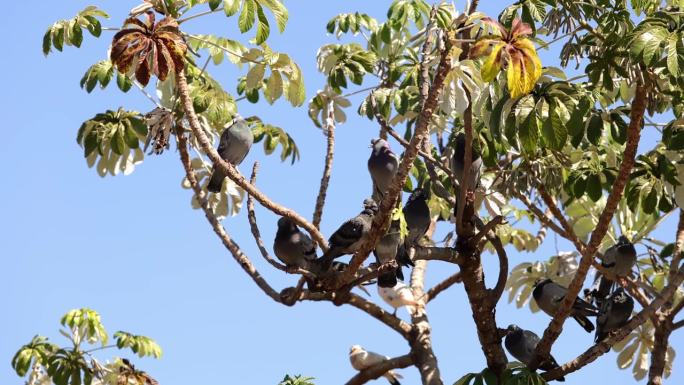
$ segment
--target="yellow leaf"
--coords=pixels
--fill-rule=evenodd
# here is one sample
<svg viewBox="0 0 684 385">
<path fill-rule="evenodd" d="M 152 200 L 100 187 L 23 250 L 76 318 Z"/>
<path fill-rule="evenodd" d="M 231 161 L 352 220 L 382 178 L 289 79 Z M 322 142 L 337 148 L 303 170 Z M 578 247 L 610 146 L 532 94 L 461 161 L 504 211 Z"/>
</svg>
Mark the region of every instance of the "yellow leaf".
<svg viewBox="0 0 684 385">
<path fill-rule="evenodd" d="M 506 44 L 502 42 L 497 44 L 493 47 L 491 52 L 485 61 L 482 67 L 481 72 L 482 77 L 484 82 L 489 82 L 495 79 L 499 72 L 501 67 L 501 62 L 500 58 L 501 54 L 501 50 Z"/>
</svg>

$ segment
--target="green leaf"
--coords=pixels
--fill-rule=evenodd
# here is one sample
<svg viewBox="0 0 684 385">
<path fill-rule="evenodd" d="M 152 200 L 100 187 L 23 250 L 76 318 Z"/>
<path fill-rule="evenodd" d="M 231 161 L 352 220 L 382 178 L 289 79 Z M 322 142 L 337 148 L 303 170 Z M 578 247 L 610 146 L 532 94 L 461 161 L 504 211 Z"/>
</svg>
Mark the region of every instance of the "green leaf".
<svg viewBox="0 0 684 385">
<path fill-rule="evenodd" d="M 255 42 L 259 45 L 266 41 L 270 33 L 269 23 L 262 7 L 260 4 L 256 3 L 256 8 L 258 20 L 257 25 L 256 41 Z"/>
<path fill-rule="evenodd" d="M 48 29 L 44 35 L 42 48 L 44 56 L 48 56 L 51 50 L 52 42 L 52 27 L 48 28 Z"/>
<path fill-rule="evenodd" d="M 240 0 L 224 0 L 224 11 L 225 15 L 229 17 L 235 15 L 238 11 L 240 8 Z"/>
<path fill-rule="evenodd" d="M 117 85 L 120 90 L 124 92 L 128 92 L 131 88 L 133 84 L 132 83 L 131 79 L 127 76 L 121 73 L 117 72 Z"/>
<path fill-rule="evenodd" d="M 520 142 L 522 146 L 523 150 L 529 154 L 532 154 L 536 152 L 538 143 L 539 135 L 539 123 L 537 117 L 536 112 L 532 111 L 528 115 L 527 117 L 519 128 L 518 135 Z"/>
<path fill-rule="evenodd" d="M 273 71 L 268 81 L 267 80 L 266 88 L 264 91 L 264 95 L 269 104 L 273 104 L 283 93 L 283 83 L 281 75 L 278 71 Z"/>
<path fill-rule="evenodd" d="M 588 123 L 587 130 L 587 137 L 591 143 L 598 146 L 599 145 L 603 127 L 603 120 L 600 113 L 597 113 L 592 115 Z"/>
<path fill-rule="evenodd" d="M 669 71 L 672 76 L 678 76 L 680 70 L 679 65 L 679 58 L 680 60 L 678 45 L 683 44 L 681 43 L 682 37 L 677 33 L 673 31 L 668 38 L 667 66 Z"/>
<path fill-rule="evenodd" d="M 246 78 L 245 89 L 250 90 L 256 89 L 261 87 L 262 82 L 265 71 L 265 65 L 261 64 L 255 64 L 249 71 Z"/>
<path fill-rule="evenodd" d="M 602 189 L 600 177 L 598 174 L 592 174 L 587 177 L 586 190 L 590 199 L 595 202 L 601 199 L 602 193 Z"/>
<path fill-rule="evenodd" d="M 208 2 L 210 10 L 214 11 L 215 10 L 220 6 L 222 0 L 209 0 Z"/>
<path fill-rule="evenodd" d="M 240 32 L 244 33 L 250 30 L 254 26 L 255 16 L 256 0 L 244 0 L 243 7 L 238 19 L 238 25 Z"/>
<path fill-rule="evenodd" d="M 83 39 L 83 32 L 81 27 L 79 24 L 75 23 L 72 28 L 70 35 L 70 41 L 74 46 L 79 47 L 81 46 Z"/>
<path fill-rule="evenodd" d="M 278 0 L 258 0 L 261 4 L 270 9 L 274 16 L 277 25 L 280 33 L 284 32 L 289 16 L 288 11 L 284 5 Z"/>
<path fill-rule="evenodd" d="M 549 116 L 543 124 L 542 127 L 542 133 L 544 140 L 548 147 L 559 151 L 563 149 L 568 138 L 568 134 L 566 126 L 562 121 L 558 111 L 552 103 L 549 112 Z"/>
</svg>

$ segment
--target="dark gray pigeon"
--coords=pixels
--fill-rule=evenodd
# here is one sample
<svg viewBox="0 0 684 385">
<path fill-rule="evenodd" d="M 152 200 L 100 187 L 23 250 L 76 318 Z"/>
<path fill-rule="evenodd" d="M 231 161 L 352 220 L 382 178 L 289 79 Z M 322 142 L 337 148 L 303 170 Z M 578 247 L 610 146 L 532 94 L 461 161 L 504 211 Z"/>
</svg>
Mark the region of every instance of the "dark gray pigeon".
<svg viewBox="0 0 684 385">
<path fill-rule="evenodd" d="M 421 188 L 416 188 L 409 197 L 407 202 L 403 209 L 403 213 L 405 218 L 409 233 L 405 241 L 408 247 L 409 246 L 417 245 L 429 228 L 431 220 L 430 214 L 430 210 L 427 203 L 428 194 Z"/>
<path fill-rule="evenodd" d="M 375 258 L 379 264 L 384 264 L 395 260 L 401 242 L 400 225 L 400 221 L 396 220 L 391 222 L 391 225 L 387 232 L 379 241 L 374 251 Z M 397 283 L 397 274 L 395 270 L 389 271 L 378 276 L 378 285 L 381 287 L 394 287 Z"/>
<path fill-rule="evenodd" d="M 461 132 L 456 136 L 455 140 L 454 153 L 452 161 L 452 170 L 456 179 L 459 183 L 460 187 L 464 185 L 462 180 L 463 176 L 465 152 L 465 133 Z M 468 183 L 467 189 L 473 191 L 478 187 L 483 163 L 482 159 L 480 155 L 473 146 L 472 157 L 472 162 L 470 168 Z"/>
<path fill-rule="evenodd" d="M 628 321 L 634 308 L 634 301 L 631 296 L 624 292 L 623 288 L 617 288 L 604 303 L 597 318 L 597 327 L 595 337 L 595 342 L 601 341 L 612 331 L 625 325 Z"/>
<path fill-rule="evenodd" d="M 289 268 L 300 268 L 309 269 L 309 263 L 316 259 L 316 249 L 310 237 L 301 231 L 295 223 L 289 218 L 283 217 L 278 220 L 278 228 L 275 238 L 273 248 L 276 257 L 281 261 Z"/>
<path fill-rule="evenodd" d="M 537 283 L 533 291 L 533 296 L 539 308 L 549 315 L 553 317 L 558 310 L 562 301 L 567 293 L 567 288 L 559 285 L 549 279 L 546 279 Z M 578 297 L 575 300 L 570 315 L 588 332 L 594 331 L 594 324 L 586 317 L 598 315 L 598 310 L 594 306 Z"/>
<path fill-rule="evenodd" d="M 359 215 L 344 222 L 329 238 L 329 249 L 318 261 L 323 271 L 325 271 L 329 269 L 334 259 L 346 254 L 352 254 L 356 252 L 365 241 L 371 228 L 374 215 L 378 212 L 378 206 L 373 199 L 366 199 L 364 202 L 364 209 Z"/>
<path fill-rule="evenodd" d="M 522 329 L 514 324 L 508 326 L 504 344 L 507 350 L 512 356 L 525 365 L 529 365 L 535 355 L 535 351 L 540 339 L 534 332 Z M 539 368 L 545 371 L 553 370 L 559 366 L 552 355 L 548 359 L 540 363 Z M 556 380 L 561 382 L 565 381 L 565 377 L 561 377 Z"/>
<path fill-rule="evenodd" d="M 399 163 L 399 159 L 391 150 L 388 142 L 382 139 L 373 139 L 371 142 L 372 151 L 368 161 L 368 169 L 370 173 L 373 184 L 373 189 L 372 198 L 379 204 L 384 196 L 398 170 Z"/>
<path fill-rule="evenodd" d="M 603 255 L 601 265 L 609 271 L 619 277 L 629 276 L 637 260 L 637 253 L 635 247 L 625 235 L 619 237 L 618 242 L 614 245 L 608 248 Z M 615 285 L 614 281 L 604 276 L 598 271 L 590 294 L 599 308 L 601 308 L 603 302 L 611 293 Z"/>
<path fill-rule="evenodd" d="M 221 158 L 227 162 L 237 166 L 242 162 L 248 153 L 253 143 L 254 138 L 248 124 L 240 115 L 236 115 L 232 122 L 225 127 L 220 139 L 217 151 Z M 211 178 L 207 187 L 208 191 L 216 193 L 220 192 L 226 175 L 219 170 L 214 166 L 212 172 Z"/>
</svg>

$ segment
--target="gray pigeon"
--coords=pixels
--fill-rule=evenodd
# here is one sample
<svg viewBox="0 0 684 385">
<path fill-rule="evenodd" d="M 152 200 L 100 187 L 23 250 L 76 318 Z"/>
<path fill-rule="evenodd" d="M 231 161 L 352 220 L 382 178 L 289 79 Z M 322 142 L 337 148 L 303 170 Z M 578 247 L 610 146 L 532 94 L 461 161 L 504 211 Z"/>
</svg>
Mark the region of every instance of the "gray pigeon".
<svg viewBox="0 0 684 385">
<path fill-rule="evenodd" d="M 234 165 L 239 165 L 244 159 L 248 153 L 254 141 L 253 135 L 249 127 L 248 122 L 244 120 L 241 116 L 236 114 L 236 116 L 230 124 L 225 127 L 221 135 L 217 152 L 225 161 Z M 208 191 L 216 193 L 220 192 L 226 175 L 219 170 L 214 165 L 210 181 L 207 187 Z"/>
<path fill-rule="evenodd" d="M 465 152 L 465 133 L 461 132 L 456 136 L 455 140 L 454 153 L 452 161 L 452 170 L 456 179 L 459 183 L 460 187 L 464 185 L 462 180 L 463 176 Z M 472 157 L 472 162 L 470 168 L 468 183 L 467 189 L 473 191 L 477 188 L 479 184 L 483 161 L 480 155 L 473 146 Z"/>
<path fill-rule="evenodd" d="M 286 217 L 283 217 L 278 220 L 278 228 L 273 245 L 273 249 L 277 258 L 285 264 L 289 268 L 300 268 L 309 269 L 309 263 L 316 259 L 316 249 L 310 237 L 306 234 L 302 232 L 292 220 Z"/>
<path fill-rule="evenodd" d="M 372 151 L 368 161 L 368 169 L 370 173 L 373 184 L 373 191 L 372 198 L 379 204 L 386 193 L 392 181 L 398 170 L 399 163 L 399 159 L 391 150 L 388 142 L 382 139 L 373 139 L 371 142 Z"/>
<path fill-rule="evenodd" d="M 329 250 L 318 260 L 323 272 L 329 269 L 334 259 L 346 254 L 352 254 L 356 252 L 365 241 L 371 228 L 374 216 L 378 211 L 378 206 L 373 199 L 366 199 L 364 202 L 364 210 L 357 216 L 348 220 L 339 227 L 329 238 Z"/>
<path fill-rule="evenodd" d="M 606 250 L 601 261 L 601 265 L 609 271 L 619 277 L 629 276 L 637 260 L 637 253 L 635 247 L 625 235 L 619 237 L 618 242 Z M 589 294 L 594 299 L 597 306 L 601 308 L 604 300 L 607 299 L 613 290 L 615 282 L 597 272 L 594 284 Z"/>
<path fill-rule="evenodd" d="M 504 344 L 508 352 L 519 361 L 528 366 L 535 356 L 536 347 L 540 340 L 540 338 L 532 331 L 522 329 L 514 324 L 508 326 Z M 560 366 L 552 356 L 548 356 L 550 358 L 540 363 L 539 368 L 545 371 L 550 371 Z M 565 381 L 565 377 L 561 377 L 556 380 L 561 382 Z"/>
<path fill-rule="evenodd" d="M 597 318 L 597 327 L 595 337 L 595 342 L 601 341 L 612 331 L 625 325 L 628 321 L 634 308 L 634 300 L 621 288 L 617 288 L 604 303 Z"/>
<path fill-rule="evenodd" d="M 552 317 L 556 314 L 567 292 L 566 288 L 557 284 L 549 279 L 546 279 L 537 283 L 533 291 L 533 296 L 539 308 Z M 594 331 L 594 324 L 586 317 L 598 315 L 598 310 L 594 306 L 578 297 L 574 301 L 571 311 L 571 316 L 588 332 Z"/>
<path fill-rule="evenodd" d="M 430 214 L 430 210 L 427 203 L 428 194 L 421 188 L 416 188 L 409 197 L 407 202 L 403 209 L 403 212 L 409 232 L 406 242 L 407 246 L 412 246 L 418 244 L 429 228 L 431 220 Z"/>
<path fill-rule="evenodd" d="M 400 225 L 400 221 L 396 220 L 391 222 L 391 225 L 387 232 L 379 241 L 374 251 L 374 254 L 378 263 L 383 264 L 393 261 L 397 256 L 398 249 L 401 242 Z M 378 276 L 378 286 L 387 288 L 394 287 L 397 283 L 397 276 L 396 271 L 389 271 Z"/>
</svg>

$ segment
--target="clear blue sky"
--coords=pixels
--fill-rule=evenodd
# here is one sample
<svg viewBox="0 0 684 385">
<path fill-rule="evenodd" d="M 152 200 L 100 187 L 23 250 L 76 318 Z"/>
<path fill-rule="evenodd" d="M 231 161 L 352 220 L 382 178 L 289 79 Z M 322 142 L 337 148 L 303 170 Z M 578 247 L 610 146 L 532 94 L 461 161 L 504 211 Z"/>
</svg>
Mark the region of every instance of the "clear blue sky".
<svg viewBox="0 0 684 385">
<path fill-rule="evenodd" d="M 2 98 L 4 128 L 0 148 L 4 182 L 0 195 L 0 212 L 2 216 L 0 286 L 0 384 L 21 384 L 10 368 L 10 360 L 17 348 L 38 333 L 63 342 L 57 331 L 59 317 L 69 309 L 87 306 L 99 311 L 110 333 L 121 329 L 155 338 L 165 350 L 161 360 L 145 359 L 136 362 L 164 385 L 216 383 L 276 384 L 286 373 L 310 375 L 321 385 L 345 383 L 354 373 L 346 355 L 354 343 L 391 356 L 406 354 L 408 345 L 394 332 L 352 307 L 335 307 L 329 303 L 302 303 L 290 309 L 268 299 L 239 268 L 211 231 L 201 212 L 190 209 L 191 192 L 180 188 L 182 172 L 175 150 L 145 160 L 131 176 L 99 178 L 94 170 L 88 168 L 74 137 L 81 122 L 98 112 L 123 106 L 144 111 L 151 109 L 150 103 L 135 90 L 124 96 L 114 87 L 88 95 L 77 85 L 87 66 L 105 57 L 111 35 L 107 31 L 99 41 L 87 36 L 81 50 L 70 48 L 44 59 L 39 47 L 46 27 L 57 19 L 70 17 L 92 2 L 76 1 L 6 2 L 0 20 L 5 52 L 0 68 L 5 77 Z M 301 148 L 302 160 L 293 166 L 266 156 L 257 144 L 240 169 L 246 173 L 254 160 L 263 162 L 258 185 L 275 200 L 310 217 L 322 169 L 325 138 L 308 120 L 305 107 L 294 109 L 282 100 L 275 105 L 240 103 L 239 110 L 245 116 L 257 113 L 264 119 L 287 129 Z M 285 34 L 274 32 L 269 42 L 274 50 L 288 52 L 304 69 L 308 100 L 324 83 L 314 67 L 317 48 L 335 39 L 325 34 L 325 22 L 340 12 L 361 11 L 382 19 L 391 1 L 311 1 L 286 1 L 291 16 Z M 335 229 L 342 220 L 357 213 L 371 186 L 365 166 L 368 140 L 378 131 L 372 123 L 355 115 L 358 95 L 348 113 L 350 121 L 338 129 L 335 167 L 322 226 L 325 234 Z M 458 286 L 429 305 L 428 311 L 433 327 L 433 342 L 445 383 L 450 384 L 467 372 L 482 370 L 484 362 L 463 288 Z M 277 289 L 294 284 L 296 278 L 271 270 L 257 253 L 244 213 L 223 222 L 265 276 Z M 570 375 L 566 384 L 632 383 L 631 372 L 617 370 L 614 353 L 608 353 L 581 373 Z M 594 338 L 569 321 L 553 352 L 561 363 L 573 358 L 591 345 Z M 515 322 L 540 334 L 550 319 L 503 302 L 496 309 L 500 327 Z M 189 22 L 195 32 L 222 33 L 246 42 L 248 36 L 237 35 L 234 20 L 219 16 Z M 117 26 L 137 1 L 98 1 L 114 18 L 105 25 Z M 509 249 L 511 267 L 525 260 L 546 259 L 554 250 L 552 238 L 534 256 Z M 428 267 L 428 286 L 458 270 L 456 266 L 435 262 Z M 232 89 L 238 70 L 228 63 L 209 70 Z M 265 240 L 273 239 L 276 217 L 260 209 L 258 213 Z M 680 351 L 670 383 L 684 383 L 684 351 Z M 416 369 L 401 370 L 407 385 L 420 383 Z M 482 1 L 481 9 L 496 16 L 500 2 Z M 491 256 L 485 256 L 488 279 L 497 275 Z M 557 63 L 557 52 L 541 54 L 545 65 Z M 671 241 L 674 231 L 671 220 L 660 236 Z M 684 346 L 681 332 L 671 340 L 677 348 Z"/>
</svg>

